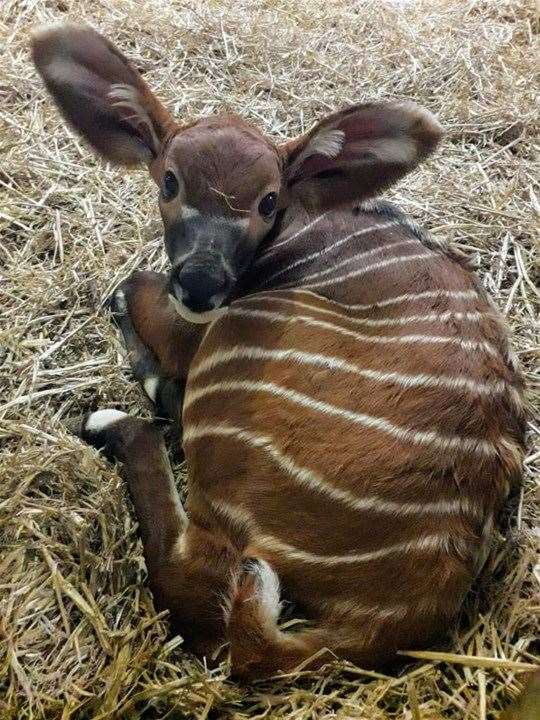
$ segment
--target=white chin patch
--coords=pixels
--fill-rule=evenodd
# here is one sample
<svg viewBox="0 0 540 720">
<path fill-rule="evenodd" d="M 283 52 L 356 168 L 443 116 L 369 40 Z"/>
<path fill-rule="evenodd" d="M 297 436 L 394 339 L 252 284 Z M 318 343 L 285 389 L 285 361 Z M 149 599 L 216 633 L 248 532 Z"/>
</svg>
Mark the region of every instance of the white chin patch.
<svg viewBox="0 0 540 720">
<path fill-rule="evenodd" d="M 228 307 L 226 306 L 216 308 L 205 312 L 197 313 L 191 310 L 175 297 L 169 293 L 170 300 L 179 315 L 188 322 L 195 324 L 207 324 L 216 320 L 226 314 Z"/>
</svg>

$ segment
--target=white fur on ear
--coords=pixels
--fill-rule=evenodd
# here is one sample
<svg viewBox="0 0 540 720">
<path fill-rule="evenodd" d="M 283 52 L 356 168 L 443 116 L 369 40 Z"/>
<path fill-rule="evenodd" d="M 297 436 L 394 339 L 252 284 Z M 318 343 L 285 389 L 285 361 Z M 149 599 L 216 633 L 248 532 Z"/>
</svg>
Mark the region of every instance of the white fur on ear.
<svg viewBox="0 0 540 720">
<path fill-rule="evenodd" d="M 333 128 L 323 129 L 312 137 L 306 146 L 295 159 L 291 165 L 290 172 L 293 173 L 308 158 L 314 155 L 323 155 L 330 158 L 333 158 L 338 156 L 343 146 L 345 138 L 345 133 L 341 130 Z"/>
<path fill-rule="evenodd" d="M 321 154 L 331 158 L 337 156 L 341 150 L 344 142 L 345 136 L 344 131 L 337 129 L 323 129 L 312 138 L 304 151 L 307 156 L 315 154 Z"/>
<path fill-rule="evenodd" d="M 138 91 L 131 85 L 120 83 L 116 83 L 111 86 L 108 96 L 113 102 L 113 107 L 124 107 L 133 112 L 133 115 L 126 118 L 127 120 L 136 119 L 139 123 L 143 123 L 149 130 L 155 150 L 159 147 L 159 140 L 156 134 L 150 117 L 140 101 L 140 97 Z"/>
<path fill-rule="evenodd" d="M 405 135 L 401 136 L 375 139 L 365 142 L 366 152 L 369 156 L 373 156 L 384 163 L 402 165 L 407 165 L 413 163 L 417 157 L 418 153 L 417 144 L 409 137 Z"/>
<path fill-rule="evenodd" d="M 81 66 L 72 62 L 69 58 L 61 57 L 54 57 L 44 68 L 47 78 L 54 83 L 58 85 L 78 86 L 90 83 L 91 75 L 88 70 Z"/>
</svg>

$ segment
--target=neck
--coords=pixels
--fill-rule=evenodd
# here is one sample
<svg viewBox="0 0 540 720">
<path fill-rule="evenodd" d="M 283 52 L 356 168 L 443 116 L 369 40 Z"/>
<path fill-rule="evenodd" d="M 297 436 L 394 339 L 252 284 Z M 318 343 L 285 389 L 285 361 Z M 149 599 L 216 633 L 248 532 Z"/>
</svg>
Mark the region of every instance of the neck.
<svg viewBox="0 0 540 720">
<path fill-rule="evenodd" d="M 283 216 L 276 231 L 264 244 L 247 274 L 242 294 L 274 290 L 292 290 L 305 289 L 332 300 L 347 303 L 360 303 L 365 301 L 366 294 L 384 297 L 386 283 L 378 282 L 381 275 L 391 284 L 401 286 L 406 293 L 410 271 L 415 272 L 419 264 L 431 258 L 434 253 L 426 244 L 426 238 L 403 214 L 388 203 L 362 203 L 354 208 L 339 209 L 320 214 L 310 213 L 304 208 L 291 208 Z M 368 282 L 375 271 L 378 279 L 376 286 Z"/>
</svg>

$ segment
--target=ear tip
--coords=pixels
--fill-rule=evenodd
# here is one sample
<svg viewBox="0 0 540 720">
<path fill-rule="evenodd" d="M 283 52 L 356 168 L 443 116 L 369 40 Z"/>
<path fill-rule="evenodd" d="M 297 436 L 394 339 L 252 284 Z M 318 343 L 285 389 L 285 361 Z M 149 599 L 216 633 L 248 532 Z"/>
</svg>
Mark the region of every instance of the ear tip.
<svg viewBox="0 0 540 720">
<path fill-rule="evenodd" d="M 90 25 L 81 23 L 76 23 L 57 22 L 37 26 L 30 31 L 30 44 L 33 54 L 52 48 L 53 46 L 58 47 L 63 45 L 68 47 L 76 41 L 77 37 L 84 33 L 97 33 Z"/>
<path fill-rule="evenodd" d="M 429 137 L 436 145 L 445 133 L 444 128 L 436 116 L 427 108 L 412 101 L 408 101 L 400 106 L 411 115 L 413 129 L 421 136 Z"/>
<path fill-rule="evenodd" d="M 60 22 L 50 23 L 36 26 L 30 31 L 31 43 L 33 44 L 47 40 L 54 36 L 59 36 L 63 34 L 71 28 L 78 27 L 82 27 L 68 23 Z"/>
</svg>

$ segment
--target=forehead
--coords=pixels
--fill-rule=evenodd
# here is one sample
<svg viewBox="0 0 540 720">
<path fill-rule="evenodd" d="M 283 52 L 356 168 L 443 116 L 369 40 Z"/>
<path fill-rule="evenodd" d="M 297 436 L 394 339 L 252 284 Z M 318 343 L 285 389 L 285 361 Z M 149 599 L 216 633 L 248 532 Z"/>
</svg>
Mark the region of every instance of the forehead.
<svg viewBox="0 0 540 720">
<path fill-rule="evenodd" d="M 256 196 L 269 188 L 279 190 L 280 169 L 276 150 L 263 136 L 248 126 L 238 125 L 215 120 L 200 123 L 178 133 L 170 143 L 164 160 L 166 169 L 173 169 L 182 177 L 186 188 L 186 194 L 192 202 L 207 199 L 210 194 L 221 203 L 227 198 L 234 198 L 237 204 L 244 206 L 251 204 Z"/>
</svg>

